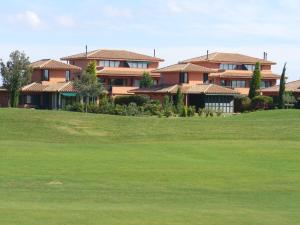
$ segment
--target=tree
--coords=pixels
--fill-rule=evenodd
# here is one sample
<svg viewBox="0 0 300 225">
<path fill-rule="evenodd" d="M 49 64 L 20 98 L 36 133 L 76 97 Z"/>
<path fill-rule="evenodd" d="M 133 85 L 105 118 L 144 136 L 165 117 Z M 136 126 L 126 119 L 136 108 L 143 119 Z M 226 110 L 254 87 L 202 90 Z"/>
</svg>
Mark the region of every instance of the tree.
<svg viewBox="0 0 300 225">
<path fill-rule="evenodd" d="M 93 75 L 93 76 L 96 80 L 97 75 L 97 71 L 96 67 L 97 67 L 96 61 L 91 61 L 87 66 L 85 69 L 86 73 L 91 74 L 89 75 Z"/>
<path fill-rule="evenodd" d="M 85 111 L 87 112 L 87 107 L 91 97 L 93 101 L 93 103 L 96 98 L 100 96 L 101 93 L 103 93 L 103 88 L 102 84 L 98 82 L 96 75 L 97 74 L 92 71 L 96 71 L 96 65 L 94 62 L 90 62 L 86 69 L 82 74 L 80 78 L 74 82 L 74 86 L 75 88 L 78 92 L 80 96 L 86 99 Z"/>
<path fill-rule="evenodd" d="M 261 78 L 261 65 L 258 61 L 255 66 L 255 69 L 253 73 L 252 79 L 250 85 L 249 98 L 251 98 L 251 99 L 258 95 L 259 95 L 257 91 L 259 88 L 260 90 Z"/>
<path fill-rule="evenodd" d="M 177 91 L 175 99 L 175 104 L 176 110 L 178 114 L 178 115 L 182 115 L 184 108 L 184 97 L 181 91 L 181 88 L 178 88 Z"/>
<path fill-rule="evenodd" d="M 286 75 L 286 66 L 287 64 L 285 63 L 282 73 L 280 81 L 280 85 L 278 101 L 278 108 L 283 109 L 285 106 L 285 92 L 286 78 L 285 73 Z"/>
<path fill-rule="evenodd" d="M 16 51 L 15 51 L 10 54 L 10 59 L 6 63 L 6 64 L 1 61 L 0 60 L 1 74 L 3 83 L 3 87 L 7 89 L 9 93 L 9 105 L 12 107 L 17 107 L 19 102 L 20 89 L 25 85 L 26 85 L 30 82 L 32 73 L 32 69 L 29 67 L 30 63 L 29 59 L 24 52 Z"/>
<path fill-rule="evenodd" d="M 171 99 L 169 95 L 165 95 L 163 101 L 163 111 L 165 116 L 168 117 L 172 116 L 173 114 L 173 106 L 172 97 Z"/>
<path fill-rule="evenodd" d="M 153 80 L 149 73 L 145 72 L 145 74 L 144 72 L 140 81 L 140 88 L 149 88 L 153 86 Z"/>
</svg>

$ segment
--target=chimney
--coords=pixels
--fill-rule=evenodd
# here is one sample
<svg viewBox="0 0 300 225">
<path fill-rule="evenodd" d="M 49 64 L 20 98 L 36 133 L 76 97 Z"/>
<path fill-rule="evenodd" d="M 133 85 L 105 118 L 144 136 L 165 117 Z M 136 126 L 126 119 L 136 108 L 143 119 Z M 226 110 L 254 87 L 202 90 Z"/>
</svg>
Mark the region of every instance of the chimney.
<svg viewBox="0 0 300 225">
<path fill-rule="evenodd" d="M 86 44 L 86 52 L 85 53 L 87 58 L 88 54 L 88 46 Z"/>
<path fill-rule="evenodd" d="M 154 54 L 153 54 L 155 58 L 156 56 L 156 49 L 154 49 Z"/>
<path fill-rule="evenodd" d="M 265 55 L 266 53 L 265 59 L 267 62 L 268 58 L 268 53 L 266 51 Z"/>
<path fill-rule="evenodd" d="M 209 50 L 207 50 L 207 54 L 206 58 L 208 61 L 209 57 Z"/>
</svg>

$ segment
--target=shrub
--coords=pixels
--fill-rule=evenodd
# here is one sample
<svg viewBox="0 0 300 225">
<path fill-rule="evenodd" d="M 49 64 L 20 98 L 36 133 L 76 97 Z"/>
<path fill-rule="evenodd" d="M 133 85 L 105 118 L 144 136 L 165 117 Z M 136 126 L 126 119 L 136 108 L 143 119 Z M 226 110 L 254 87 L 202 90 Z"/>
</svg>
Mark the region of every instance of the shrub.
<svg viewBox="0 0 300 225">
<path fill-rule="evenodd" d="M 143 107 L 144 114 L 149 115 L 157 115 L 161 114 L 162 108 L 162 106 L 159 101 L 152 101 L 150 102 L 145 104 Z"/>
<path fill-rule="evenodd" d="M 147 96 L 135 95 L 131 95 L 129 96 L 119 96 L 114 99 L 114 103 L 117 105 L 127 105 L 127 107 L 130 103 L 134 103 L 138 106 L 142 106 L 150 101 L 150 98 Z"/>
<path fill-rule="evenodd" d="M 136 116 L 141 115 L 139 108 L 136 103 L 130 103 L 127 107 L 127 115 L 130 116 Z"/>
<path fill-rule="evenodd" d="M 235 112 L 244 112 L 249 110 L 251 105 L 251 99 L 249 97 L 245 96 L 239 96 L 235 98 L 234 104 L 234 108 Z"/>
<path fill-rule="evenodd" d="M 167 94 L 165 97 L 164 95 L 163 106 L 163 112 L 164 116 L 168 117 L 173 116 L 173 103 L 171 98 L 170 100 L 170 98 Z"/>
<path fill-rule="evenodd" d="M 115 113 L 115 107 L 114 103 L 110 102 L 105 103 L 107 104 L 103 104 L 99 106 L 98 113 L 105 114 L 109 114 L 114 115 Z"/>
<path fill-rule="evenodd" d="M 196 110 L 195 106 L 189 106 L 187 110 L 187 115 L 190 117 L 194 117 L 196 112 Z"/>
<path fill-rule="evenodd" d="M 87 112 L 90 113 L 99 113 L 99 107 L 95 104 L 89 104 L 87 107 Z"/>
<path fill-rule="evenodd" d="M 199 108 L 198 113 L 198 114 L 201 118 L 204 114 L 205 112 L 205 109 L 201 108 Z"/>
<path fill-rule="evenodd" d="M 219 117 L 222 116 L 223 112 L 223 111 L 219 109 L 219 110 L 216 111 L 216 115 Z"/>
<path fill-rule="evenodd" d="M 77 102 L 72 105 L 70 105 L 66 106 L 66 110 L 68 111 L 79 112 L 84 112 L 84 108 L 83 104 L 79 103 L 81 102 Z"/>
<path fill-rule="evenodd" d="M 251 103 L 251 107 L 253 110 L 257 110 L 264 109 L 262 110 L 271 109 L 273 106 L 273 99 L 272 97 L 264 96 L 257 96 L 253 98 Z"/>
</svg>

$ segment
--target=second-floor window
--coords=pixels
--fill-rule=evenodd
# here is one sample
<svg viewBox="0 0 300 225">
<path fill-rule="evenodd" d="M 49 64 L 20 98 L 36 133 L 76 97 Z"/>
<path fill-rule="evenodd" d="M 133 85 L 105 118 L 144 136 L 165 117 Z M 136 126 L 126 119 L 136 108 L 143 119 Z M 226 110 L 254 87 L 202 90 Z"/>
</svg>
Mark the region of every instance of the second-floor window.
<svg viewBox="0 0 300 225">
<path fill-rule="evenodd" d="M 261 88 L 267 88 L 272 86 L 272 82 L 268 80 L 263 80 L 265 81 L 261 81 L 261 86 L 260 84 Z"/>
<path fill-rule="evenodd" d="M 120 65 L 120 61 L 112 60 L 104 60 L 100 61 L 99 65 L 102 67 L 119 67 Z"/>
<path fill-rule="evenodd" d="M 186 83 L 188 83 L 188 73 L 184 72 L 181 72 L 179 75 L 179 81 L 181 84 Z"/>
<path fill-rule="evenodd" d="M 209 77 L 208 73 L 204 73 L 203 76 L 203 81 L 204 83 L 208 83 Z"/>
<path fill-rule="evenodd" d="M 43 70 L 42 71 L 42 81 L 49 81 L 49 70 L 47 69 Z"/>
<path fill-rule="evenodd" d="M 148 67 L 148 63 L 146 62 L 139 62 L 133 61 L 129 61 L 127 62 L 130 68 L 134 68 L 147 69 Z"/>
<path fill-rule="evenodd" d="M 225 70 L 235 70 L 237 66 L 238 65 L 232 64 L 221 64 L 220 67 L 220 69 Z"/>
<path fill-rule="evenodd" d="M 234 88 L 245 88 L 246 86 L 246 81 L 242 80 L 232 80 L 231 83 L 231 87 Z"/>
<path fill-rule="evenodd" d="M 67 82 L 71 80 L 71 74 L 69 70 L 67 71 L 66 72 L 65 77 Z"/>
</svg>

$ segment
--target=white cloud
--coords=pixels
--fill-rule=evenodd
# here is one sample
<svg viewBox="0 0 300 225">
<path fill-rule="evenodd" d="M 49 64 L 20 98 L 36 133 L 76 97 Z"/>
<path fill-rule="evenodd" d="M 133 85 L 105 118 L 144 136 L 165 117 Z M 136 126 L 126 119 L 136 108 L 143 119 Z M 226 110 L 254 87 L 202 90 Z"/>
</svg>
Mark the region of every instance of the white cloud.
<svg viewBox="0 0 300 225">
<path fill-rule="evenodd" d="M 16 15 L 16 19 L 18 23 L 24 24 L 32 28 L 40 28 L 42 25 L 43 24 L 40 18 L 37 13 L 36 13 L 32 11 L 24 11 L 26 12 L 22 13 Z"/>
<path fill-rule="evenodd" d="M 62 26 L 65 27 L 66 27 L 70 28 L 75 27 L 76 23 L 73 17 L 64 15 L 60 16 L 57 16 L 56 19 L 57 23 Z"/>
</svg>

